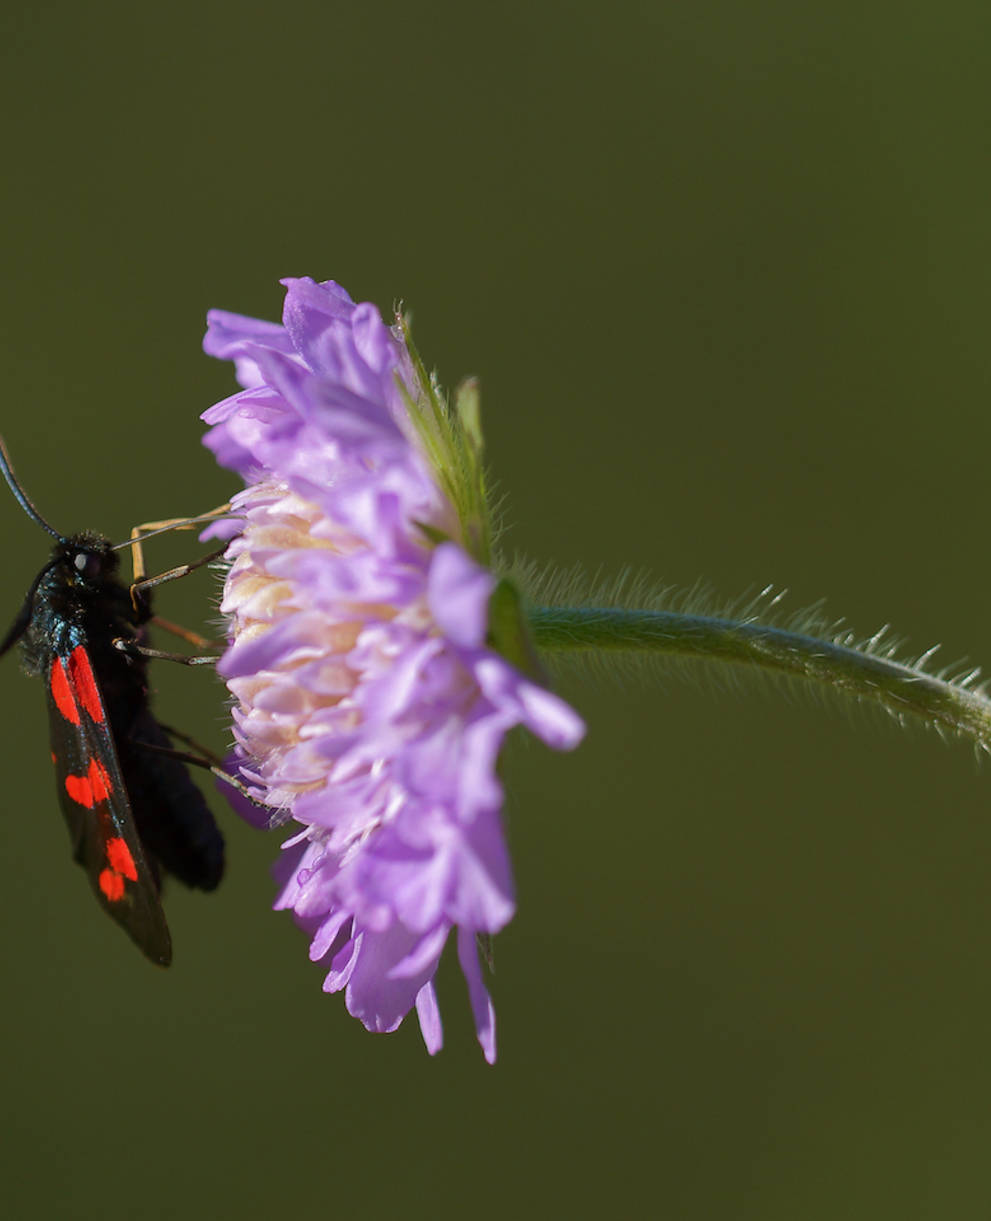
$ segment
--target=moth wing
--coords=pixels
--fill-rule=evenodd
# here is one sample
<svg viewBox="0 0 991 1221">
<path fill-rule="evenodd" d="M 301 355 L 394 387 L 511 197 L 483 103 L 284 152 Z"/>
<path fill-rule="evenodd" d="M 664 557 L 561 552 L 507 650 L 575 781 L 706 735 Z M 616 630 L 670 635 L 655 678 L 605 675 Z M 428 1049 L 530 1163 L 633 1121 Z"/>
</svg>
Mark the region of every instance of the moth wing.
<svg viewBox="0 0 991 1221">
<path fill-rule="evenodd" d="M 80 643 L 64 655 L 54 653 L 46 678 L 51 744 L 60 806 L 68 824 L 75 859 L 84 867 L 100 906 L 119 923 L 149 959 L 163 966 L 171 962 L 171 939 L 159 895 L 158 880 L 138 834 L 103 701 L 85 645 Z"/>
</svg>

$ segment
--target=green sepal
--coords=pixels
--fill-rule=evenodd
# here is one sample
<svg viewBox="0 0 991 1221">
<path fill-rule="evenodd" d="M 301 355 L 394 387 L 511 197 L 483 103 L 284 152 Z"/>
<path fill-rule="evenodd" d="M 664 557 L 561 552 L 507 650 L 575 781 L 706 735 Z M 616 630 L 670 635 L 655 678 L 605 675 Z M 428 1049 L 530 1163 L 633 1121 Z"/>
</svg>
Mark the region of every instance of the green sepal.
<svg viewBox="0 0 991 1221">
<path fill-rule="evenodd" d="M 488 601 L 489 627 L 487 641 L 492 648 L 524 674 L 542 686 L 549 686 L 548 677 L 540 661 L 531 637 L 521 598 L 515 586 L 507 578 L 501 578 L 497 583 Z"/>
<path fill-rule="evenodd" d="M 432 546 L 438 546 L 443 543 L 451 541 L 450 535 L 446 532 L 425 522 L 418 520 L 414 520 L 414 525 Z"/>
<path fill-rule="evenodd" d="M 485 932 L 480 932 L 476 934 L 476 946 L 490 974 L 495 975 L 494 940 L 492 934 Z"/>
<path fill-rule="evenodd" d="M 456 390 L 453 404 L 449 403 L 435 378 L 428 373 L 413 343 L 407 318 L 398 317 L 397 324 L 409 354 L 415 381 L 409 388 L 397 375 L 397 383 L 421 448 L 439 486 L 451 503 L 460 523 L 462 545 L 483 566 L 491 565 L 491 527 L 484 468 L 478 380 L 468 378 Z"/>
<path fill-rule="evenodd" d="M 460 422 L 463 435 L 472 450 L 477 465 L 482 455 L 484 444 L 481 423 L 480 388 L 478 378 L 468 377 L 457 386 L 454 397 L 454 408 Z"/>
</svg>

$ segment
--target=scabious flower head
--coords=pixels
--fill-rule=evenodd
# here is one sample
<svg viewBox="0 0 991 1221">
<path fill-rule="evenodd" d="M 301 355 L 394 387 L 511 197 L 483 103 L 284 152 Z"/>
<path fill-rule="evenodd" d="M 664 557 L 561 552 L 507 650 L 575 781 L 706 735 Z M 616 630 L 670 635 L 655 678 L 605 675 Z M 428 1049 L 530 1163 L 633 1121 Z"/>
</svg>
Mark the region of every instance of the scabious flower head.
<svg viewBox="0 0 991 1221">
<path fill-rule="evenodd" d="M 415 1004 L 426 1047 L 433 1054 L 443 1042 L 433 978 L 452 928 L 484 1056 L 495 1058 L 494 1011 L 481 975 L 476 938 L 502 929 L 514 912 L 513 884 L 501 821 L 502 790 L 495 769 L 505 733 L 521 724 L 558 749 L 577 745 L 584 728 L 571 708 L 511 664 L 493 646 L 489 607 L 497 581 L 490 571 L 477 416 L 470 391 L 451 413 L 411 351 L 402 325 L 387 327 L 372 304 L 356 304 L 337 283 L 288 278 L 282 326 L 220 311 L 210 312 L 205 351 L 233 362 L 243 391 L 207 410 L 205 444 L 247 484 L 232 502 L 236 516 L 222 607 L 229 621 L 229 646 L 218 667 L 234 697 L 235 767 L 254 798 L 296 823 L 277 866 L 277 908 L 290 909 L 311 937 L 310 957 L 326 965 L 325 991 L 345 990 L 347 1009 L 373 1031 L 393 1031 Z M 259 809 L 235 798 L 235 808 L 258 824 Z"/>
</svg>

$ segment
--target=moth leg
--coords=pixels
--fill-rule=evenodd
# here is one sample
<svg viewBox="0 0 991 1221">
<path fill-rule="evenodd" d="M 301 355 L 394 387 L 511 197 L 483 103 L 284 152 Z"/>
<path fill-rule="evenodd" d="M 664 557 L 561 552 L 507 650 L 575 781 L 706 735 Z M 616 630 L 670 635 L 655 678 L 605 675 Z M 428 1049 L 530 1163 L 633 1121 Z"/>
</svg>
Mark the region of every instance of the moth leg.
<svg viewBox="0 0 991 1221">
<path fill-rule="evenodd" d="M 214 665 L 220 658 L 221 654 L 199 654 L 195 655 L 176 653 L 155 649 L 121 637 L 113 639 L 113 646 L 119 651 L 129 656 L 171 661 L 190 666 L 201 665 Z"/>
<path fill-rule="evenodd" d="M 132 528 L 130 537 L 133 571 L 133 585 L 141 584 L 146 574 L 141 543 L 153 534 L 162 533 L 174 530 L 189 530 L 215 517 L 221 516 L 230 511 L 230 503 L 225 504 L 195 517 L 176 518 L 143 523 Z"/>
<path fill-rule="evenodd" d="M 208 648 L 217 643 L 191 630 L 176 624 L 155 614 L 149 622 L 155 626 L 180 638 L 197 648 L 203 649 Z"/>
<path fill-rule="evenodd" d="M 225 771 L 220 760 L 214 755 L 187 736 L 167 726 L 161 725 L 166 732 L 193 747 L 197 753 L 169 748 L 135 739 L 132 744 L 140 749 L 175 759 L 180 762 L 209 770 L 215 777 L 231 787 L 254 806 L 271 811 L 273 818 L 279 813 L 253 796 L 243 781 Z"/>
<path fill-rule="evenodd" d="M 135 580 L 130 587 L 130 591 L 132 602 L 136 610 L 140 610 L 139 597 L 147 590 L 172 580 L 179 579 L 200 568 L 220 558 L 225 554 L 228 544 L 227 544 L 193 562 L 181 565 L 153 577 L 143 577 L 139 580 Z"/>
<path fill-rule="evenodd" d="M 171 737 L 184 743 L 198 754 L 202 763 L 223 767 L 223 759 L 187 734 L 169 725 L 159 722 L 160 727 Z"/>
<path fill-rule="evenodd" d="M 191 530 L 204 522 L 229 512 L 229 502 L 217 508 L 191 518 L 178 518 L 143 523 L 132 528 L 130 539 L 133 575 L 129 592 L 134 610 L 139 613 L 142 609 L 141 594 L 145 590 L 174 579 L 178 579 L 202 566 L 220 558 L 226 550 L 227 544 L 197 561 L 177 567 L 151 578 L 147 578 L 142 546 L 144 540 L 157 534 L 175 530 Z"/>
</svg>

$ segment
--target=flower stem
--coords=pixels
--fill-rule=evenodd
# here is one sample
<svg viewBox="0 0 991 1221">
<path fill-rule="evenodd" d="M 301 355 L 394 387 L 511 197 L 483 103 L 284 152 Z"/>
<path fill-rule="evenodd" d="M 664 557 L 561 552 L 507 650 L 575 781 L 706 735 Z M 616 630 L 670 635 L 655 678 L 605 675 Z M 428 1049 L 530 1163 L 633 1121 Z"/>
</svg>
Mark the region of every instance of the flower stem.
<svg viewBox="0 0 991 1221">
<path fill-rule="evenodd" d="M 597 608 L 535 607 L 526 614 L 537 647 L 548 652 L 622 652 L 697 658 L 755 665 L 763 669 L 824 684 L 864 700 L 880 704 L 899 719 L 911 715 L 940 730 L 965 736 L 991 752 L 991 700 L 979 688 L 968 689 L 966 677 L 958 683 L 869 651 L 757 623 L 668 612 Z"/>
</svg>

